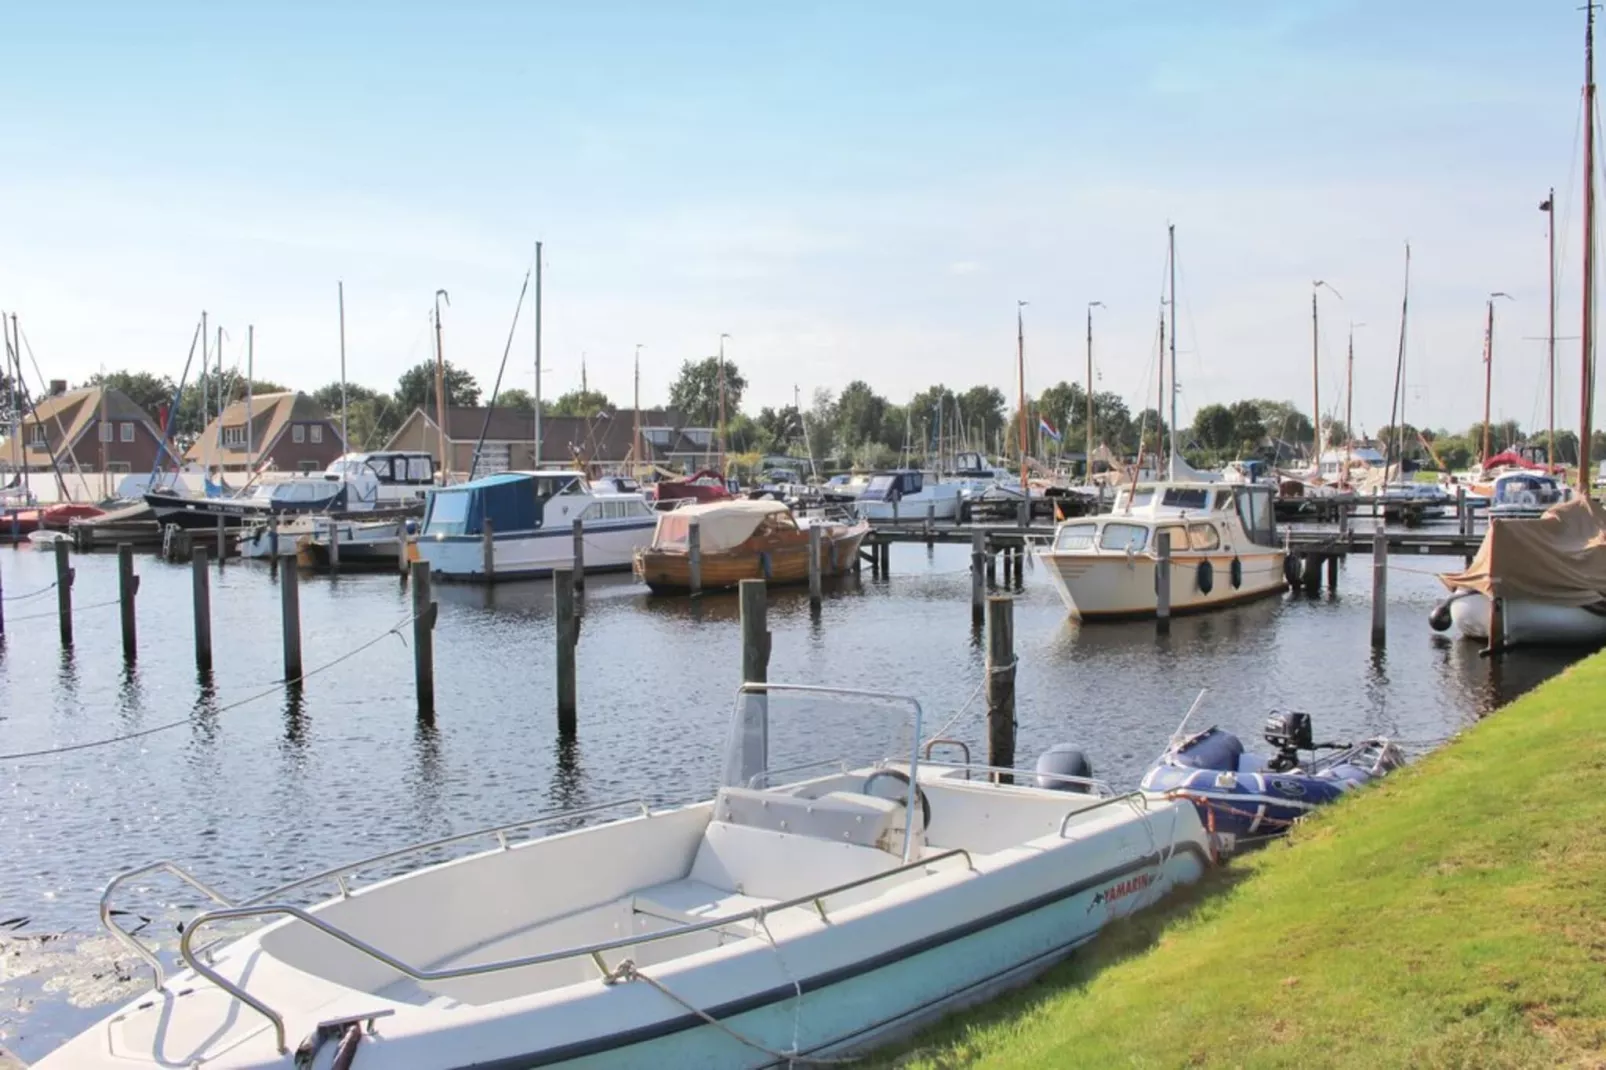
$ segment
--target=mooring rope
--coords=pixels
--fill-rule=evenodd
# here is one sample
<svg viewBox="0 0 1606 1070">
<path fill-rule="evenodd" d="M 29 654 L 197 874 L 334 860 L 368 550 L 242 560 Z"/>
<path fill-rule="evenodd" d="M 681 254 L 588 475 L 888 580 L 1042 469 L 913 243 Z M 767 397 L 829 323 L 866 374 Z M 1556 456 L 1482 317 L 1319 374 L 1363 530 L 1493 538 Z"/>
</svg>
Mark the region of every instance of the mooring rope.
<svg viewBox="0 0 1606 1070">
<path fill-rule="evenodd" d="M 30 614 L 19 617 L 7 617 L 7 624 L 40 619 L 59 617 L 59 611 L 49 611 L 41 613 Z M 84 611 L 118 605 L 121 599 L 112 599 L 108 601 L 73 607 L 74 612 Z"/>
<path fill-rule="evenodd" d="M 17 601 L 24 601 L 46 593 L 56 588 L 57 583 L 54 581 L 44 587 L 26 594 L 16 595 L 6 595 L 0 597 L 0 601 L 10 602 Z"/>
</svg>

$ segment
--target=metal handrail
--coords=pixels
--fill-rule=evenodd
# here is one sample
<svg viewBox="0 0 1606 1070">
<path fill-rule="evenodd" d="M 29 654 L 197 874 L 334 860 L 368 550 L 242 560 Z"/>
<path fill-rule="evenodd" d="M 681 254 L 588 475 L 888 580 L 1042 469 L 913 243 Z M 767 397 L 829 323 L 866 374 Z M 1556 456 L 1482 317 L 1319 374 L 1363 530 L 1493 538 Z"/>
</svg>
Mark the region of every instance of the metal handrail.
<svg viewBox="0 0 1606 1070">
<path fill-rule="evenodd" d="M 198 879 L 173 861 L 161 860 L 118 874 L 108 884 L 101 897 L 100 916 L 102 925 L 109 933 L 144 959 L 153 969 L 156 989 L 165 984 L 165 972 L 155 954 L 112 920 L 111 896 L 116 889 L 128 880 L 157 871 L 169 872 L 224 907 L 247 907 L 262 903 L 291 891 L 328 880 L 334 880 L 343 899 L 352 894 L 346 878 L 376 864 L 485 836 L 495 836 L 501 849 L 509 849 L 508 832 L 627 806 L 639 806 L 644 817 L 651 817 L 650 808 L 644 799 L 634 798 L 572 809 L 497 826 L 487 827 L 411 845 L 334 867 L 275 887 L 239 902 L 232 901 Z"/>
<path fill-rule="evenodd" d="M 751 789 L 758 789 L 762 781 L 767 788 L 769 778 L 802 771 L 836 765 L 842 774 L 850 773 L 847 760 L 839 758 L 832 758 L 791 766 L 764 770 L 748 778 L 747 787 Z"/>
<path fill-rule="evenodd" d="M 966 780 L 971 779 L 968 767 L 971 763 L 971 752 L 967 742 L 956 738 L 938 736 L 926 741 L 922 753 L 922 758 L 931 764 L 931 755 L 935 746 L 940 745 L 953 746 L 957 747 L 963 752 L 966 769 Z"/>
<path fill-rule="evenodd" d="M 956 847 L 932 856 L 910 862 L 811 894 L 649 934 L 633 934 L 587 945 L 492 962 L 435 970 L 415 968 L 348 932 L 326 922 L 301 907 L 291 904 L 245 905 L 210 911 L 196 917 L 181 935 L 180 954 L 190 969 L 264 1016 L 274 1025 L 279 1053 L 287 1052 L 283 1016 L 239 986 L 200 961 L 191 945 L 196 933 L 213 922 L 280 914 L 298 920 L 419 983 L 434 983 L 513 969 L 532 967 L 578 957 L 590 957 L 604 979 L 612 974 L 602 955 L 606 952 L 724 927 L 738 922 L 765 918 L 771 913 L 811 905 L 824 923 L 828 921 L 824 899 L 916 868 L 926 868 L 953 857 L 964 856 L 969 872 L 976 870 L 969 850 Z"/>
<path fill-rule="evenodd" d="M 1020 767 L 1006 767 L 970 762 L 961 763 L 927 759 L 925 764 L 935 768 L 945 768 L 966 771 L 968 780 L 969 772 L 974 771 L 992 774 L 1008 774 L 1022 776 L 1041 777 L 1057 781 L 1091 788 L 1105 796 L 1113 794 L 1113 789 L 1109 783 L 1099 779 L 1042 771 Z M 932 742 L 949 742 L 945 740 L 935 740 Z"/>
<path fill-rule="evenodd" d="M 1104 798 L 1088 806 L 1072 810 L 1065 815 L 1061 822 L 1058 835 L 1063 838 L 1073 818 L 1077 818 L 1094 810 L 1118 803 L 1136 800 L 1142 804 L 1142 810 L 1146 813 L 1148 809 L 1147 802 L 1147 795 L 1141 791 L 1134 791 L 1123 794 Z"/>
</svg>

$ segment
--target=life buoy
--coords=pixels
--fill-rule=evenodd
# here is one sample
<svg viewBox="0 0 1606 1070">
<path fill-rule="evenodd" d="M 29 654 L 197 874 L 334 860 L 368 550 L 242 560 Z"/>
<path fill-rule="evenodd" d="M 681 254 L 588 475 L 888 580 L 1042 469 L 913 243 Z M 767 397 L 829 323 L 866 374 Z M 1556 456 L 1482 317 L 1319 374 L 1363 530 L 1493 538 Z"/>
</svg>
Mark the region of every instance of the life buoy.
<svg viewBox="0 0 1606 1070">
<path fill-rule="evenodd" d="M 1235 590 L 1241 588 L 1243 580 L 1243 568 L 1241 559 L 1235 556 L 1231 561 L 1229 573 L 1231 585 Z"/>
<path fill-rule="evenodd" d="M 1207 558 L 1200 561 L 1196 568 L 1196 584 L 1200 594 L 1209 595 L 1213 588 L 1213 565 Z"/>
</svg>

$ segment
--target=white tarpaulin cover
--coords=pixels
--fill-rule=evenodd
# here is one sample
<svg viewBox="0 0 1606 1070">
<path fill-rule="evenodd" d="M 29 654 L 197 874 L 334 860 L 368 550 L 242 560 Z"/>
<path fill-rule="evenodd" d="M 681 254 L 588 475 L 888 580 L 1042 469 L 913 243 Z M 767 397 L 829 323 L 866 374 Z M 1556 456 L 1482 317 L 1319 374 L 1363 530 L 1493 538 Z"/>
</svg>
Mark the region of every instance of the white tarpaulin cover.
<svg viewBox="0 0 1606 1070">
<path fill-rule="evenodd" d="M 698 521 L 700 549 L 705 553 L 725 551 L 735 548 L 752 536 L 767 521 L 785 519 L 789 526 L 794 526 L 787 505 L 771 500 L 733 500 L 686 506 L 661 514 L 657 522 L 653 546 L 658 549 L 686 547 L 690 521 Z"/>
<path fill-rule="evenodd" d="M 1463 571 L 1439 576 L 1450 590 L 1471 590 L 1489 597 L 1526 598 L 1560 605 L 1591 606 L 1606 600 L 1606 510 L 1588 499 L 1578 498 L 1552 507 L 1543 516 L 1532 519 L 1500 519 L 1492 522 L 1473 562 Z"/>
</svg>

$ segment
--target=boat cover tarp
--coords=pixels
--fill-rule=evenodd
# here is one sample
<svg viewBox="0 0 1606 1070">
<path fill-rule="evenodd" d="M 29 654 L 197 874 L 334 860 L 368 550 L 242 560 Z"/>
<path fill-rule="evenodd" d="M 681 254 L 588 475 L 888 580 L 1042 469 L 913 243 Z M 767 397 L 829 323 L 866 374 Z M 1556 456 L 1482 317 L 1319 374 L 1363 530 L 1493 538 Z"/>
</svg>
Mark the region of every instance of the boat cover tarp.
<svg viewBox="0 0 1606 1070">
<path fill-rule="evenodd" d="M 1462 572 L 1443 574 L 1439 578 L 1452 590 L 1476 591 L 1488 597 L 1529 598 L 1560 605 L 1583 606 L 1598 604 L 1606 595 L 1606 510 L 1587 498 L 1577 498 L 1552 507 L 1541 517 L 1529 519 L 1502 519 L 1492 523 L 1472 563 Z"/>
<path fill-rule="evenodd" d="M 460 518 L 459 534 L 477 534 L 483 532 L 485 518 L 490 517 L 495 534 L 535 530 L 541 526 L 542 510 L 537 496 L 535 476 L 527 473 L 501 473 L 432 492 L 431 526 L 444 531 L 456 527 L 451 521 Z"/>
<path fill-rule="evenodd" d="M 657 548 L 686 547 L 691 521 L 698 521 L 700 550 L 705 553 L 731 550 L 747 540 L 767 521 L 791 516 L 787 505 L 773 500 L 747 500 L 743 499 L 685 506 L 659 515 L 653 545 Z"/>
</svg>

